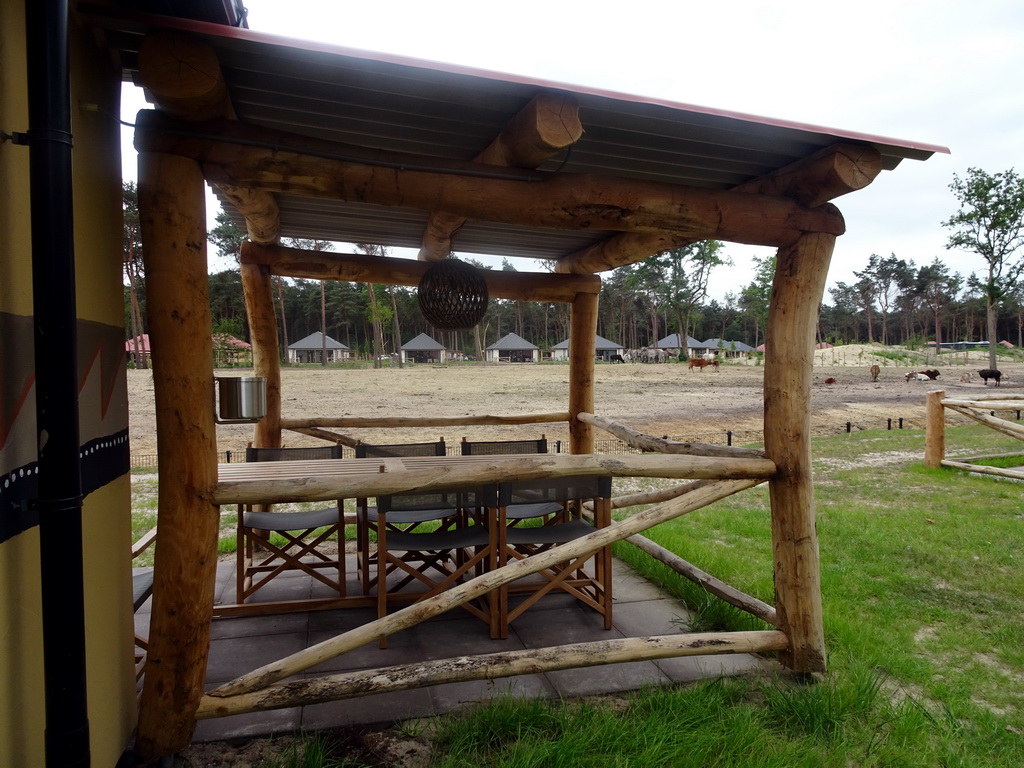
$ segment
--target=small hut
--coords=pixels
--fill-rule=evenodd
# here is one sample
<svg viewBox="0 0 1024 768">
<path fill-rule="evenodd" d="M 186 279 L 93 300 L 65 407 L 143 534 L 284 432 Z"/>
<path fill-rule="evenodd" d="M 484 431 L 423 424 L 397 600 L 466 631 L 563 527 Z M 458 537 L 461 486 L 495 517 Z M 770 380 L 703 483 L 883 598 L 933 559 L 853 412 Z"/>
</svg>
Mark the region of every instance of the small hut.
<svg viewBox="0 0 1024 768">
<path fill-rule="evenodd" d="M 402 362 L 429 363 L 444 363 L 447 357 L 446 351 L 443 345 L 425 333 L 421 333 L 401 346 L 400 353 Z"/>
<path fill-rule="evenodd" d="M 596 359 L 608 362 L 617 357 L 621 359 L 625 349 L 619 344 L 598 335 L 596 336 L 595 355 Z M 567 361 L 569 357 L 569 351 L 570 339 L 566 339 L 553 347 L 551 354 L 551 359 L 558 361 Z"/>
<path fill-rule="evenodd" d="M 709 353 L 717 357 L 725 359 L 734 359 L 745 358 L 748 354 L 754 350 L 751 346 L 739 341 L 734 341 L 718 338 L 710 338 L 702 342 L 699 342 L 696 348 L 698 354 L 703 355 Z"/>
<path fill-rule="evenodd" d="M 689 335 L 686 338 L 685 345 L 682 341 L 682 335 L 675 333 L 667 336 L 659 340 L 655 346 L 656 348 L 661 349 L 676 350 L 676 355 L 678 355 L 678 350 L 685 349 L 688 356 L 692 357 L 699 354 L 697 350 L 701 343 Z"/>
<path fill-rule="evenodd" d="M 540 352 L 539 347 L 514 333 L 509 333 L 485 349 L 485 361 L 490 362 L 511 362 L 515 363 L 538 362 Z"/>
<path fill-rule="evenodd" d="M 323 333 L 318 331 L 288 346 L 288 362 L 293 363 L 321 363 L 325 354 L 327 363 L 340 362 L 353 356 L 350 348 L 328 336 L 325 340 Z"/>
</svg>

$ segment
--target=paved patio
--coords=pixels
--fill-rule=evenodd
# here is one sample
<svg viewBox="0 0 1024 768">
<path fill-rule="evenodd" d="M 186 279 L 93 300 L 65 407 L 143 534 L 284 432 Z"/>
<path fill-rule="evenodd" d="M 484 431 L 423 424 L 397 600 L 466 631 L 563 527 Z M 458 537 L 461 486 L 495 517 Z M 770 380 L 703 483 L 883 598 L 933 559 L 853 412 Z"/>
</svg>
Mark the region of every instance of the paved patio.
<svg viewBox="0 0 1024 768">
<path fill-rule="evenodd" d="M 199 742 L 355 725 L 380 726 L 404 719 L 437 715 L 501 694 L 529 697 L 559 698 L 627 691 L 653 685 L 668 685 L 768 668 L 771 662 L 745 653 L 637 662 L 552 672 L 486 681 L 454 683 L 314 705 L 200 721 L 193 740 Z M 685 632 L 686 609 L 616 559 L 614 566 L 614 628 L 604 631 L 601 617 L 564 594 L 549 595 L 511 624 L 508 640 L 490 640 L 485 623 L 458 609 L 390 636 L 387 650 L 372 643 L 306 671 L 307 676 L 473 654 L 543 647 L 585 641 Z M 373 619 L 376 613 L 368 608 L 214 620 L 206 684 L 210 688 Z M 299 574 L 282 575 L 264 589 L 266 600 L 320 595 L 311 579 Z M 232 602 L 235 569 L 232 561 L 218 567 L 217 602 Z M 136 614 L 137 632 L 148 635 L 150 600 Z M 353 561 L 349 560 L 350 590 L 358 594 Z"/>
</svg>

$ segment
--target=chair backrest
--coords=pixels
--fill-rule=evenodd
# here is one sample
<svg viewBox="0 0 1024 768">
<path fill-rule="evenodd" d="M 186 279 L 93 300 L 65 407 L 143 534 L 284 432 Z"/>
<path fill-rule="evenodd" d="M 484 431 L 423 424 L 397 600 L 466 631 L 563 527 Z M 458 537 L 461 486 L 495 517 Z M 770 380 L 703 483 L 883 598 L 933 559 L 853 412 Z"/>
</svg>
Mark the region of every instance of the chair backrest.
<svg viewBox="0 0 1024 768">
<path fill-rule="evenodd" d="M 461 486 L 417 492 L 383 495 L 377 496 L 377 510 L 384 514 L 393 511 L 438 510 L 454 510 L 497 506 L 497 485 L 492 482 L 478 485 Z"/>
<path fill-rule="evenodd" d="M 548 446 L 546 438 L 537 439 L 532 439 L 501 441 L 468 441 L 464 439 L 461 444 L 461 455 L 495 455 L 518 454 L 548 454 Z"/>
<path fill-rule="evenodd" d="M 498 484 L 498 506 L 505 507 L 517 504 L 530 504 L 547 501 L 554 502 L 562 502 L 581 499 L 606 498 L 611 497 L 611 475 L 575 475 L 566 477 L 502 482 Z"/>
<path fill-rule="evenodd" d="M 250 446 L 246 448 L 246 462 L 273 461 L 315 460 L 326 459 L 338 459 L 343 458 L 343 447 L 339 444 L 330 446 L 314 447 L 274 448 L 255 448 Z"/>
<path fill-rule="evenodd" d="M 441 439 L 436 442 L 379 445 L 360 443 L 355 446 L 356 458 L 414 457 L 419 456 L 446 456 L 445 440 Z"/>
</svg>

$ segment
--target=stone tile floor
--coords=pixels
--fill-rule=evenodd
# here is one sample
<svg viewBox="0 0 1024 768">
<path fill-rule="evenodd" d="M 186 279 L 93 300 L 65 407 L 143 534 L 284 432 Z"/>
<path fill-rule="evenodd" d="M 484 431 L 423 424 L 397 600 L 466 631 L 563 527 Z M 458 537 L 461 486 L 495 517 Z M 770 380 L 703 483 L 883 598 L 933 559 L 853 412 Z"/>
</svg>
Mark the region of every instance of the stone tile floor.
<svg viewBox="0 0 1024 768">
<path fill-rule="evenodd" d="M 499 694 L 555 698 L 622 692 L 652 685 L 669 685 L 768 668 L 771 662 L 750 654 L 687 657 L 564 670 L 486 681 L 452 683 L 327 703 L 199 721 L 193 740 L 199 742 L 355 725 L 382 726 L 401 720 L 445 713 Z M 615 638 L 683 633 L 687 614 L 684 607 L 616 560 L 613 573 L 613 630 L 604 630 L 602 618 L 564 593 L 547 596 L 511 624 L 508 640 L 490 640 L 485 623 L 457 609 L 390 636 L 386 650 L 372 643 L 306 671 L 306 677 L 349 670 L 374 668 L 455 656 L 542 647 Z M 213 622 L 206 682 L 210 688 L 375 618 L 373 609 L 355 609 L 219 619 Z M 294 599 L 317 594 L 313 580 L 299 574 L 285 574 L 266 587 L 263 599 Z M 219 566 L 216 602 L 233 602 L 234 565 L 232 561 Z M 148 635 L 150 601 L 135 615 L 138 634 Z M 359 594 L 354 576 L 350 583 L 351 594 Z M 354 574 L 354 561 L 347 572 Z"/>
</svg>

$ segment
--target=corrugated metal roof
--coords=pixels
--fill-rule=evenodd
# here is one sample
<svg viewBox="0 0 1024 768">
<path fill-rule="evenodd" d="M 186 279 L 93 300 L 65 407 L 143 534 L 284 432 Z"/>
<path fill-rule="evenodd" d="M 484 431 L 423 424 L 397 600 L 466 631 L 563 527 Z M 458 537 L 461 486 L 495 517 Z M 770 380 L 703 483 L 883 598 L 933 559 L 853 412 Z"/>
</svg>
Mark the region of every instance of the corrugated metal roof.
<svg viewBox="0 0 1024 768">
<path fill-rule="evenodd" d="M 142 35 L 160 29 L 179 30 L 202 38 L 217 51 L 238 118 L 251 124 L 359 146 L 457 161 L 469 161 L 499 134 L 509 120 L 542 89 L 574 94 L 585 134 L 570 151 L 549 161 L 539 170 L 581 174 L 590 173 L 724 190 L 763 175 L 841 140 L 870 144 L 882 153 L 884 169 L 894 169 L 902 159 L 923 160 L 946 148 L 715 110 L 665 101 L 289 39 L 226 26 L 92 6 L 82 6 L 93 23 L 104 30 L 109 45 L 119 54 L 126 76 L 133 76 Z M 419 248 L 426 213 L 421 211 L 278 194 L 283 236 Z M 470 220 L 455 237 L 456 252 L 554 259 L 608 237 L 611 233 L 559 230 Z"/>
</svg>

